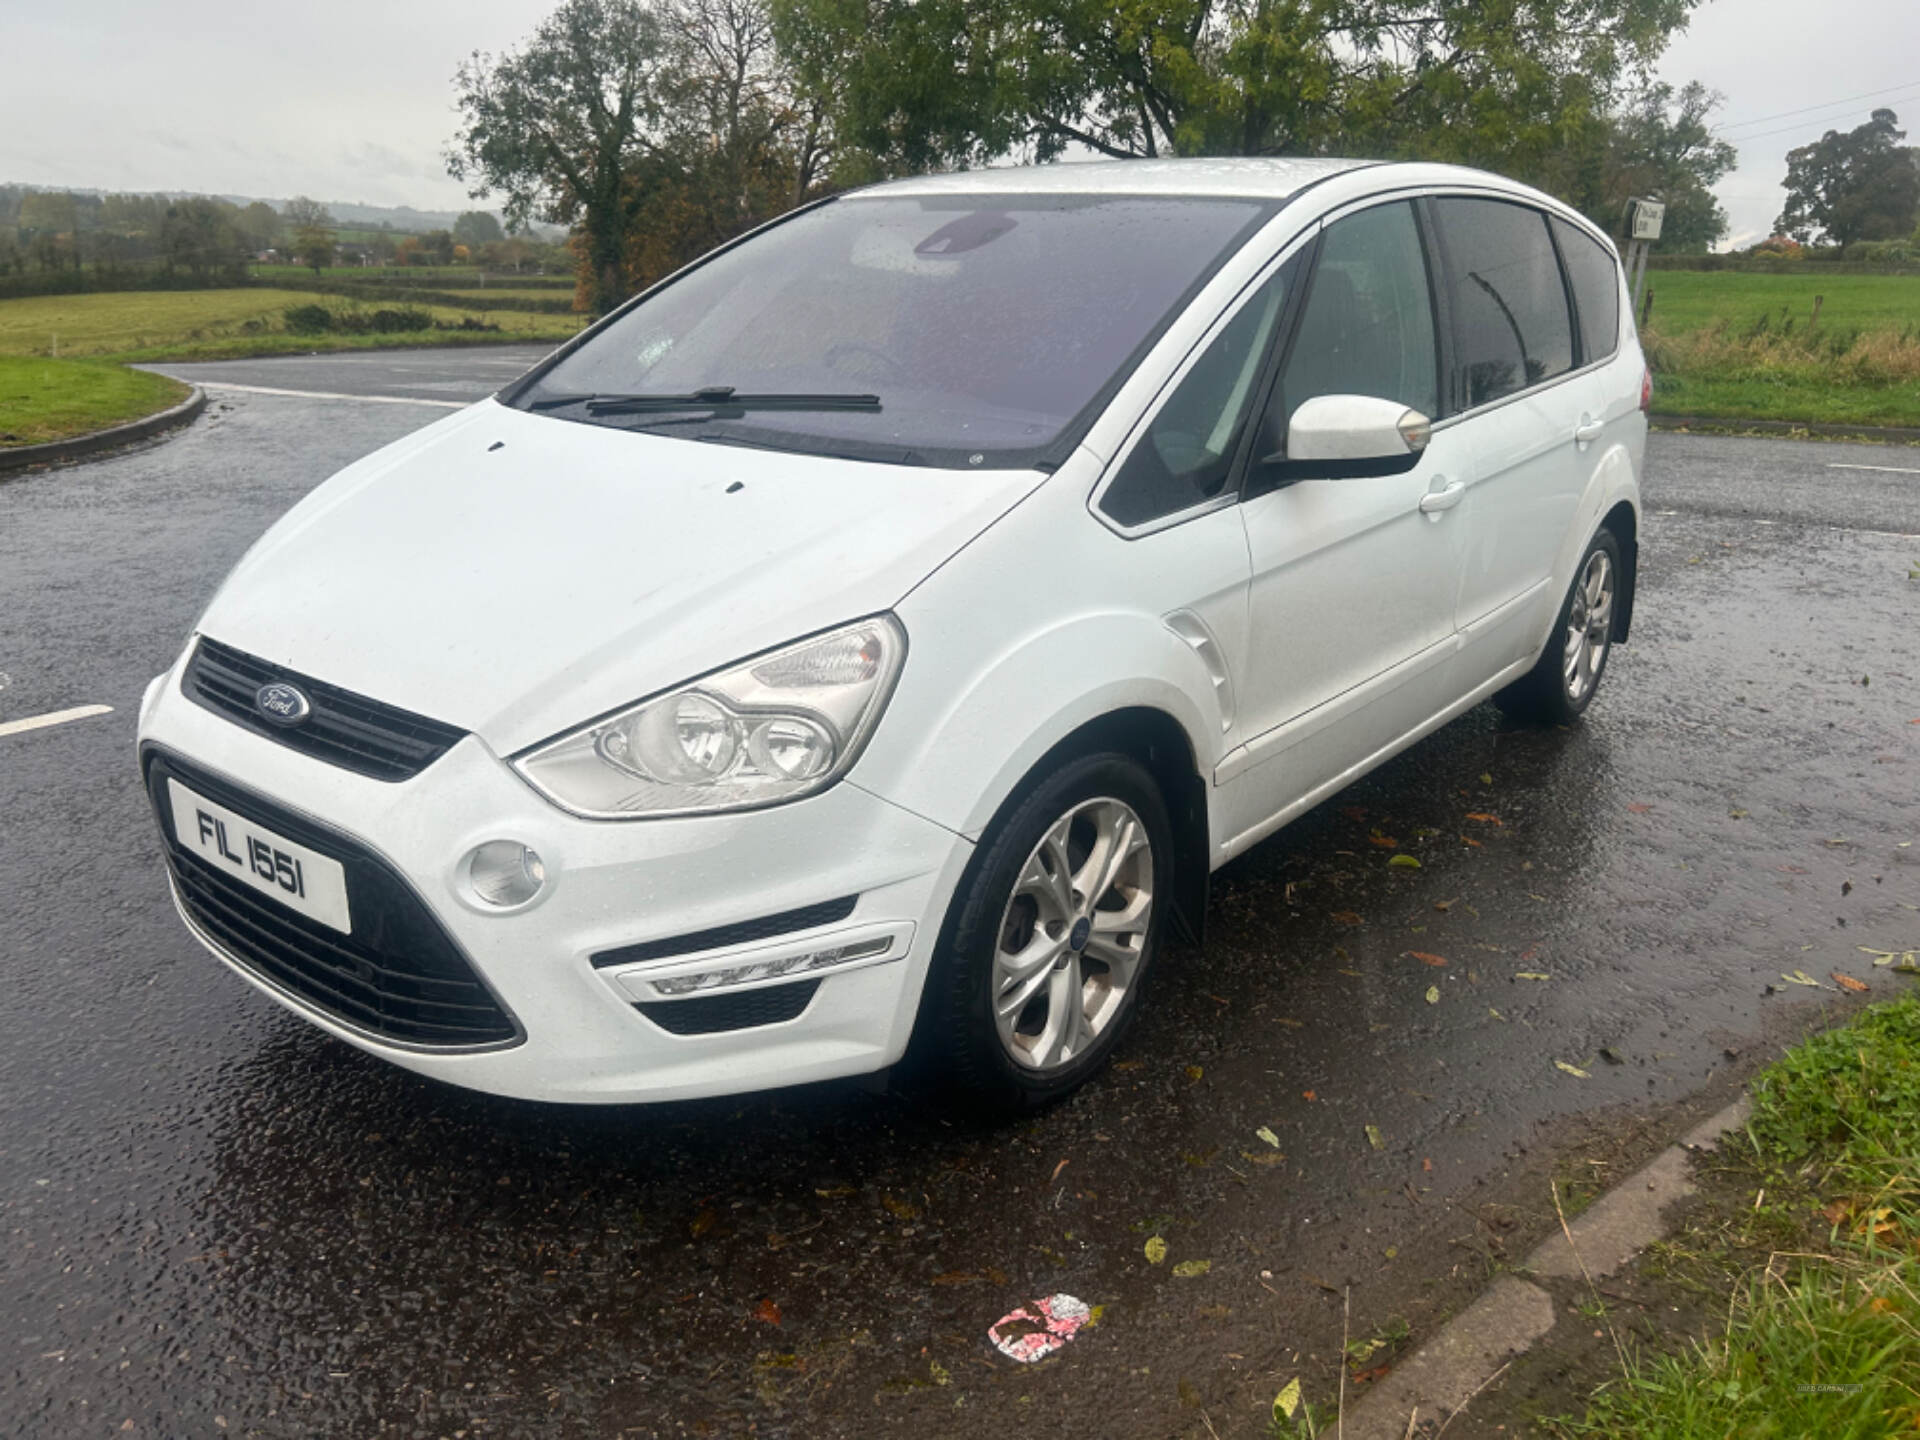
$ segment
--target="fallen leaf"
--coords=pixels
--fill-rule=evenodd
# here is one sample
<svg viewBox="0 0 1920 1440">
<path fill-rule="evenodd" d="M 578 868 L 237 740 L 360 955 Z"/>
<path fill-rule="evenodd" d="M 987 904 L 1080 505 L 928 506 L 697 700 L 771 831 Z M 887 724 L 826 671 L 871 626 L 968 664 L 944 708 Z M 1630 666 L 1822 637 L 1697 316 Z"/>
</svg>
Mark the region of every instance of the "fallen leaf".
<svg viewBox="0 0 1920 1440">
<path fill-rule="evenodd" d="M 1440 998 L 1440 992 L 1437 986 L 1430 986 L 1425 994 L 1426 1003 L 1430 1005 L 1437 1004 Z"/>
<path fill-rule="evenodd" d="M 1355 1385 L 1360 1386 L 1375 1382 L 1384 1377 L 1389 1373 L 1392 1367 L 1387 1363 L 1383 1363 L 1370 1369 L 1353 1374 L 1352 1378 Z"/>
<path fill-rule="evenodd" d="M 1483 772 L 1480 778 L 1481 782 L 1489 786 L 1493 784 L 1493 776 L 1489 773 Z"/>
<path fill-rule="evenodd" d="M 1578 1078 L 1585 1079 L 1592 1078 L 1589 1072 L 1567 1062 L 1555 1060 L 1555 1067 L 1563 1072 Z"/>
<path fill-rule="evenodd" d="M 1497 826 L 1503 826 L 1501 819 L 1495 814 L 1488 812 L 1469 812 L 1464 816 L 1468 820 Z"/>
<path fill-rule="evenodd" d="M 1505 1018 L 1496 1008 L 1489 1007 L 1489 1015 L 1493 1018 L 1504 1022 Z"/>
<path fill-rule="evenodd" d="M 1433 907 L 1435 910 L 1444 913 L 1449 912 L 1453 906 L 1457 902 L 1457 898 L 1434 902 Z"/>
<path fill-rule="evenodd" d="M 1646 802 L 1635 802 L 1627 804 L 1628 813 L 1643 814 L 1648 812 L 1653 808 L 1651 804 Z"/>
<path fill-rule="evenodd" d="M 1352 911 L 1340 911 L 1332 913 L 1329 917 L 1334 924 L 1351 927 L 1359 926 L 1362 922 L 1361 916 L 1357 913 Z"/>
<path fill-rule="evenodd" d="M 1809 976 L 1802 970 L 1797 970 L 1791 973 L 1782 972 L 1781 978 L 1795 984 L 1816 988 L 1826 988 L 1820 982 Z"/>
<path fill-rule="evenodd" d="M 918 1207 L 907 1201 L 891 1195 L 883 1195 L 882 1202 L 885 1209 L 896 1218 L 906 1222 L 917 1219 L 921 1213 Z"/>
<path fill-rule="evenodd" d="M 1874 958 L 1872 963 L 1877 967 L 1891 966 L 1897 961 L 1908 965 L 1920 963 L 1920 948 L 1906 951 L 1880 950 L 1858 945 L 1857 950 Z"/>
<path fill-rule="evenodd" d="M 1472 848 L 1484 848 L 1482 842 L 1463 835 L 1459 837 L 1463 843 Z"/>
<path fill-rule="evenodd" d="M 1239 1152 L 1242 1159 L 1246 1162 L 1257 1166 L 1268 1167 L 1279 1165 L 1285 1161 L 1286 1157 L 1283 1153 L 1277 1151 L 1255 1152 L 1243 1150 Z"/>
<path fill-rule="evenodd" d="M 1301 1403 L 1302 1388 L 1300 1380 L 1296 1377 L 1288 1382 L 1275 1397 L 1272 1407 L 1272 1412 L 1275 1418 L 1291 1421 L 1295 1418 Z"/>
<path fill-rule="evenodd" d="M 946 1271 L 933 1277 L 929 1283 L 938 1286 L 953 1286 L 969 1284 L 979 1281 L 982 1277 L 972 1272 L 960 1271 Z"/>
<path fill-rule="evenodd" d="M 951 1382 L 951 1373 L 937 1361 L 930 1361 L 930 1375 L 934 1383 L 939 1386 L 949 1386 Z"/>
<path fill-rule="evenodd" d="M 1308 1102 L 1312 1102 L 1316 1100 L 1316 1092 L 1313 1090 L 1302 1091 L 1302 1098 Z"/>
<path fill-rule="evenodd" d="M 1399 842 L 1393 837 L 1375 833 L 1368 837 L 1370 843 L 1376 846 L 1390 849 L 1397 848 Z"/>
<path fill-rule="evenodd" d="M 1423 1173 L 1431 1173 L 1433 1169 L 1433 1164 L 1430 1158 L 1423 1158 L 1422 1163 L 1422 1167 Z"/>
<path fill-rule="evenodd" d="M 1050 1178 L 1049 1184 L 1056 1181 L 1070 1162 L 1068 1159 L 1062 1159 L 1056 1166 Z"/>
<path fill-rule="evenodd" d="M 1366 1125 L 1364 1129 L 1366 1137 L 1372 1148 L 1378 1151 L 1382 1151 L 1386 1148 L 1383 1135 L 1375 1125 Z"/>
<path fill-rule="evenodd" d="M 1276 1134 L 1270 1127 L 1262 1126 L 1255 1131 L 1256 1137 L 1277 1150 L 1280 1143 Z"/>
<path fill-rule="evenodd" d="M 1844 989 L 1856 993 L 1864 993 L 1868 991 L 1870 986 L 1854 977 L 1835 971 L 1830 973 L 1832 979 Z"/>
<path fill-rule="evenodd" d="M 1171 1274 L 1180 1278 L 1193 1278 L 1205 1275 L 1209 1272 L 1211 1264 L 1210 1260 L 1200 1259 L 1180 1262 L 1173 1266 Z"/>
<path fill-rule="evenodd" d="M 774 1326 L 779 1326 L 782 1322 L 782 1313 L 779 1306 L 770 1298 L 763 1298 L 753 1313 L 753 1319 Z"/>
<path fill-rule="evenodd" d="M 1342 806 L 1342 814 L 1351 820 L 1358 822 L 1365 820 L 1367 812 L 1365 807 L 1354 805 Z"/>
<path fill-rule="evenodd" d="M 855 1187 L 848 1185 L 836 1185 L 827 1187 L 816 1187 L 815 1192 L 819 1198 L 828 1199 L 833 1199 L 849 1197 L 856 1193 Z"/>
<path fill-rule="evenodd" d="M 1416 858 L 1408 854 L 1400 853 L 1392 856 L 1388 862 L 1390 866 L 1402 868 L 1421 868 L 1421 862 Z"/>
<path fill-rule="evenodd" d="M 1527 972 L 1517 972 L 1514 977 L 1517 980 L 1540 981 L 1549 981 L 1551 978 L 1549 974 L 1542 972 L 1525 971 Z"/>
<path fill-rule="evenodd" d="M 704 1236 L 712 1230 L 717 1222 L 717 1215 L 712 1209 L 702 1209 L 690 1223 L 690 1231 L 693 1237 L 698 1238 Z"/>
<path fill-rule="evenodd" d="M 1188 1079 L 1192 1081 L 1197 1081 L 1201 1079 L 1203 1075 L 1203 1067 L 1196 1065 L 1189 1065 L 1185 1067 L 1185 1073 Z"/>
<path fill-rule="evenodd" d="M 1145 1257 L 1150 1264 L 1158 1265 L 1165 1261 L 1168 1251 L 1167 1243 L 1162 1237 L 1155 1235 L 1145 1242 L 1144 1251 Z"/>
<path fill-rule="evenodd" d="M 1410 958 L 1414 958 L 1424 964 L 1435 967 L 1444 967 L 1448 965 L 1448 961 L 1443 957 L 1429 952 L 1413 951 L 1402 952 Z"/>
</svg>

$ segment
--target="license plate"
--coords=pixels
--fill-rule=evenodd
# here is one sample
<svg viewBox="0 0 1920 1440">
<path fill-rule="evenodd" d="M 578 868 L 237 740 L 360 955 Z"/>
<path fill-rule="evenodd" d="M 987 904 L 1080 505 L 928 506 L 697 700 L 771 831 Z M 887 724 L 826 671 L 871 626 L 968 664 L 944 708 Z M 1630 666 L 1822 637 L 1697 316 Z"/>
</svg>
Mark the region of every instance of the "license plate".
<svg viewBox="0 0 1920 1440">
<path fill-rule="evenodd" d="M 279 835 L 194 792 L 168 776 L 174 830 L 180 844 L 202 856 L 210 864 L 304 916 L 344 933 L 352 933 L 344 868 L 339 862 Z"/>
</svg>

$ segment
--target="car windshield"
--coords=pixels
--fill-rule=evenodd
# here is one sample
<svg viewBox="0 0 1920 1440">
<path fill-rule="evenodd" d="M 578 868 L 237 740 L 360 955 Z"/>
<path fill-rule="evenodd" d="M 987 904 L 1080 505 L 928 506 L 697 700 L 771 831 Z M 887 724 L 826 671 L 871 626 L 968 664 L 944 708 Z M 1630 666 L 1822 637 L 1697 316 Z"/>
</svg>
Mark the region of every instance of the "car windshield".
<svg viewBox="0 0 1920 1440">
<path fill-rule="evenodd" d="M 1121 196 L 851 196 L 803 213 L 711 259 L 624 313 L 514 397 L 514 403 L 564 419 L 674 436 L 932 465 L 1007 467 L 1041 463 L 1107 397 L 1179 307 L 1272 207 L 1252 200 Z"/>
</svg>

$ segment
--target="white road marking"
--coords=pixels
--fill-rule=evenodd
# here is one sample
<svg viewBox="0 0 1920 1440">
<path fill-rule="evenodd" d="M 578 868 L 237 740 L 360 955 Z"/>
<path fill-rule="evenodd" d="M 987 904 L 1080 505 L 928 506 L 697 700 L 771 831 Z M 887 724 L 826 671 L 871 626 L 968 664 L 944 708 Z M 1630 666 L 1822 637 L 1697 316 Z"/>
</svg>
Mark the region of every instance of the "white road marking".
<svg viewBox="0 0 1920 1440">
<path fill-rule="evenodd" d="M 1920 468 L 1916 468 L 1830 462 L 1826 468 L 1920 475 Z"/>
<path fill-rule="evenodd" d="M 195 384 L 208 391 L 228 391 L 275 396 L 373 403 L 401 404 L 463 410 L 476 401 L 453 401 L 397 396 L 352 394 L 333 392 L 320 392 L 196 379 Z"/>
<path fill-rule="evenodd" d="M 100 704 L 91 704 L 8 722 L 0 723 L 0 737 L 36 730 L 109 713 L 113 707 Z"/>
</svg>

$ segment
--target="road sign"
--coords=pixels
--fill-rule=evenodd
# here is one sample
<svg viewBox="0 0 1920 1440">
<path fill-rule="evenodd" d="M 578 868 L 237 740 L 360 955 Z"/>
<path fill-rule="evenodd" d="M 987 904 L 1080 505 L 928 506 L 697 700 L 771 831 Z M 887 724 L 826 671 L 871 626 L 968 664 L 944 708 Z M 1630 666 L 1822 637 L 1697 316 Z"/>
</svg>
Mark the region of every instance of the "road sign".
<svg viewBox="0 0 1920 1440">
<path fill-rule="evenodd" d="M 1660 238 L 1666 205 L 1662 202 L 1646 199 L 1636 199 L 1631 202 L 1629 209 L 1629 235 L 1634 240 L 1654 241 Z"/>
</svg>

